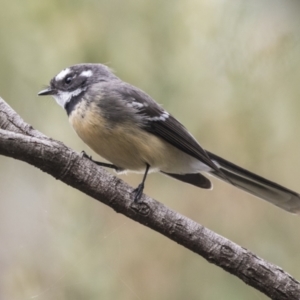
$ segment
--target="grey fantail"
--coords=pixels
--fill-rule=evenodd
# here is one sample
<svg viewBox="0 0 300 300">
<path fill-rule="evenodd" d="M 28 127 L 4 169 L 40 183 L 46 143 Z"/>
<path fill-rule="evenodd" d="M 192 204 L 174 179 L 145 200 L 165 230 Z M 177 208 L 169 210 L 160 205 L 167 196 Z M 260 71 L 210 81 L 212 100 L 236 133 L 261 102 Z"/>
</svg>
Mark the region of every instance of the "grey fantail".
<svg viewBox="0 0 300 300">
<path fill-rule="evenodd" d="M 62 71 L 51 80 L 49 87 L 39 93 L 39 95 L 52 95 L 55 99 L 67 112 L 69 120 L 79 137 L 93 150 L 112 164 L 95 162 L 100 165 L 113 168 L 118 171 L 132 171 L 145 173 L 142 182 L 134 192 L 134 201 L 140 201 L 148 171 L 158 171 L 184 182 L 206 189 L 212 189 L 211 181 L 201 173 L 212 175 L 245 191 L 255 196 L 270 202 L 283 209 L 293 213 L 300 213 L 300 195 L 295 192 L 250 172 L 202 148 L 196 140 L 181 123 L 165 110 L 143 91 L 121 80 L 107 66 L 100 64 L 79 64 L 67 68 Z"/>
</svg>

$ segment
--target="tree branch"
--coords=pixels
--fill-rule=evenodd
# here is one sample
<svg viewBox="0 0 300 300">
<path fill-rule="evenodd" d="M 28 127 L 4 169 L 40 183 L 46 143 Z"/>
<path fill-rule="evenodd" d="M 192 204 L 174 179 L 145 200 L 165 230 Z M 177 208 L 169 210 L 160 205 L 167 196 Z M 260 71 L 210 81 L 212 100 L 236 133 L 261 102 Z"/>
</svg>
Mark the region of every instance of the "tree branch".
<svg viewBox="0 0 300 300">
<path fill-rule="evenodd" d="M 36 167 L 112 208 L 116 211 L 160 233 L 203 257 L 210 262 L 222 268 L 273 299 L 284 300 L 293 300 L 300 299 L 300 283 L 280 268 L 258 257 L 253 253 L 180 214 L 168 208 L 155 200 L 143 195 L 141 204 L 134 204 L 132 194 L 133 189 L 120 179 L 112 175 L 102 168 L 77 153 L 60 142 L 50 139 L 27 124 L 0 98 L 0 155 L 14 158 L 28 163 Z"/>
</svg>

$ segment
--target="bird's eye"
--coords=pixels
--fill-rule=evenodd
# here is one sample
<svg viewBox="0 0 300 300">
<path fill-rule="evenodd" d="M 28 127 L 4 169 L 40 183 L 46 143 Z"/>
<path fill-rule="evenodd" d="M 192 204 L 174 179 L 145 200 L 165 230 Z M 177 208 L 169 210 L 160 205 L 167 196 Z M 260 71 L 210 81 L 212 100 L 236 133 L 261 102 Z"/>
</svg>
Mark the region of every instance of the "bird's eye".
<svg viewBox="0 0 300 300">
<path fill-rule="evenodd" d="M 70 84 L 73 78 L 73 76 L 67 76 L 64 81 L 66 84 Z"/>
</svg>

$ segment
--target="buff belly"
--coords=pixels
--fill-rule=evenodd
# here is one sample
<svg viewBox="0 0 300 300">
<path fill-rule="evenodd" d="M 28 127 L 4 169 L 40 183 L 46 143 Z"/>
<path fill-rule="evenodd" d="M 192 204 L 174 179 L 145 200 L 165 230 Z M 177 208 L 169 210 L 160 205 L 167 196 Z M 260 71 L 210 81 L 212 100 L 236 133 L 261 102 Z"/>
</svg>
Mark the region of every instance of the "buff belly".
<svg viewBox="0 0 300 300">
<path fill-rule="evenodd" d="M 146 164 L 150 165 L 150 170 L 155 171 L 161 171 L 180 174 L 189 173 L 194 173 L 208 170 L 208 167 L 204 165 L 199 161 L 174 147 L 170 144 L 165 142 L 160 138 L 139 128 L 136 124 L 124 123 L 115 125 L 110 127 L 99 112 L 97 107 L 90 107 L 86 109 L 81 102 L 70 115 L 69 120 L 79 137 L 93 150 L 99 155 L 112 163 L 118 167 L 126 170 L 130 170 L 138 172 L 144 172 Z"/>
</svg>

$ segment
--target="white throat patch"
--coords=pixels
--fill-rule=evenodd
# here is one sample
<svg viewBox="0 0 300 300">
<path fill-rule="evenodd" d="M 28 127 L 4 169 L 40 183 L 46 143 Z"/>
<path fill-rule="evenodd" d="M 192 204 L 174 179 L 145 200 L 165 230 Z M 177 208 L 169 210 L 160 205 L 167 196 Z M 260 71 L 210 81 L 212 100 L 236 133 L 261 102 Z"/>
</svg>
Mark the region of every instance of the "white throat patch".
<svg viewBox="0 0 300 300">
<path fill-rule="evenodd" d="M 53 97 L 59 105 L 65 108 L 65 105 L 75 96 L 79 95 L 85 89 L 79 88 L 75 90 L 70 92 L 64 91 L 60 91 L 55 95 L 53 95 Z"/>
</svg>

